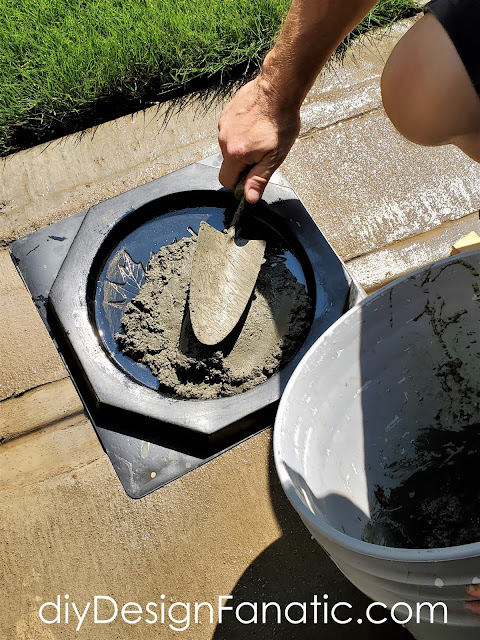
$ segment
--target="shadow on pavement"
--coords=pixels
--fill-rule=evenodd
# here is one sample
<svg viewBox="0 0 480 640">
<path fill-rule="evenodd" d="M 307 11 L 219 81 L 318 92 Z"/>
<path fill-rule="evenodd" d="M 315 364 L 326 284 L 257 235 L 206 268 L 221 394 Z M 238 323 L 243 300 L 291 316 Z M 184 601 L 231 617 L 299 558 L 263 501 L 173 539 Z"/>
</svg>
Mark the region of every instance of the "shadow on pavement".
<svg viewBox="0 0 480 640">
<path fill-rule="evenodd" d="M 238 582 L 231 594 L 234 598 L 225 604 L 234 608 L 243 602 L 257 602 L 259 623 L 255 624 L 243 624 L 236 619 L 234 611 L 224 613 L 222 623 L 217 625 L 213 640 L 246 640 L 253 638 L 288 640 L 297 639 L 375 640 L 388 636 L 389 640 L 406 640 L 412 636 L 402 627 L 392 622 L 376 625 L 365 621 L 361 624 L 356 623 L 359 618 L 365 618 L 365 609 L 371 601 L 353 586 L 341 573 L 320 546 L 314 541 L 285 496 L 277 477 L 271 449 L 269 464 L 270 488 L 273 507 L 283 533 L 281 538 L 271 545 L 253 561 Z M 349 602 L 353 608 L 338 607 L 336 616 L 340 619 L 352 618 L 352 622 L 342 625 L 332 621 L 324 622 L 322 605 L 318 606 L 318 621 L 314 625 L 312 600 L 316 593 L 319 602 L 329 602 L 329 608 L 339 602 Z M 307 622 L 294 625 L 285 620 L 284 610 L 290 602 L 306 602 Z M 282 618 L 281 624 L 277 623 L 277 610 L 273 607 L 268 609 L 266 624 L 261 623 L 262 602 L 275 602 L 279 604 Z M 303 615 L 300 607 L 294 605 L 289 612 L 292 619 L 298 619 Z M 252 608 L 246 607 L 239 612 L 244 621 L 252 618 Z"/>
</svg>

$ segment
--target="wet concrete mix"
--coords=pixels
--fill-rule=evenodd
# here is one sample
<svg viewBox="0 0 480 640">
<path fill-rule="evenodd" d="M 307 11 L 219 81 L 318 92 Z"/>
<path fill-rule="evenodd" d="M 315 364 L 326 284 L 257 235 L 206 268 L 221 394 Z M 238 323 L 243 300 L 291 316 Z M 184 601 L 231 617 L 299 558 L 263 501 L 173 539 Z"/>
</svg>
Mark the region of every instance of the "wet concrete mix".
<svg viewBox="0 0 480 640">
<path fill-rule="evenodd" d="M 304 285 L 299 283 L 277 252 L 267 250 L 250 305 L 236 329 L 221 344 L 210 347 L 201 344 L 194 335 L 189 321 L 184 319 L 187 304 L 192 261 L 197 237 L 192 236 L 163 247 L 150 260 L 146 269 L 146 281 L 134 299 L 126 306 L 121 322 L 124 333 L 117 333 L 115 337 L 122 352 L 136 361 L 147 365 L 158 378 L 161 391 L 185 398 L 213 398 L 232 395 L 248 390 L 265 381 L 291 360 L 303 342 L 309 329 L 312 305 Z"/>
<path fill-rule="evenodd" d="M 369 542 L 392 547 L 426 549 L 461 545 L 480 541 L 480 477 L 479 473 L 480 439 L 480 424 L 474 423 L 455 430 L 432 428 L 425 429 L 415 442 L 415 459 L 413 463 L 396 463 L 391 470 L 402 473 L 408 470 L 408 466 L 414 464 L 417 469 L 410 475 L 406 474 L 405 480 L 398 486 L 389 491 L 378 485 L 374 489 L 377 505 L 370 521 L 365 527 L 363 539 Z"/>
</svg>

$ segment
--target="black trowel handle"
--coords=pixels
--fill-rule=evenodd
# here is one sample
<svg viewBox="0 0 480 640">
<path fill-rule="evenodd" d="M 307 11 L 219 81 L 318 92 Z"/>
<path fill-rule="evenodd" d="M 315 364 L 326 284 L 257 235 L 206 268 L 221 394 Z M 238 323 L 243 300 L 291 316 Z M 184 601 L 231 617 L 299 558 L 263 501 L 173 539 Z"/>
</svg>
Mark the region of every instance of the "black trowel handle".
<svg viewBox="0 0 480 640">
<path fill-rule="evenodd" d="M 234 195 L 237 200 L 241 200 L 244 195 L 244 191 L 246 178 L 251 169 L 252 169 L 253 165 L 249 165 L 240 174 L 234 190 Z"/>
<path fill-rule="evenodd" d="M 246 178 L 253 165 L 251 166 L 247 166 L 241 173 L 238 180 L 234 190 L 234 194 L 236 199 L 240 201 L 236 211 L 233 217 L 229 229 L 235 229 L 237 228 L 244 210 L 245 202 L 244 191 Z"/>
</svg>

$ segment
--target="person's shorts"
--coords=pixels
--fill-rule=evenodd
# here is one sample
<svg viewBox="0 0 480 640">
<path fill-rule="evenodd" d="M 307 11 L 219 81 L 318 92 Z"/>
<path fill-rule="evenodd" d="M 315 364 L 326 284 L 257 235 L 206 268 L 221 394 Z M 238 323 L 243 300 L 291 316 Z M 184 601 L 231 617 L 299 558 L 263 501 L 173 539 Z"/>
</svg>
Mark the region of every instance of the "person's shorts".
<svg viewBox="0 0 480 640">
<path fill-rule="evenodd" d="M 480 0 L 432 0 L 424 6 L 424 11 L 434 14 L 446 31 L 454 44 L 475 87 L 476 91 L 480 96 Z"/>
</svg>

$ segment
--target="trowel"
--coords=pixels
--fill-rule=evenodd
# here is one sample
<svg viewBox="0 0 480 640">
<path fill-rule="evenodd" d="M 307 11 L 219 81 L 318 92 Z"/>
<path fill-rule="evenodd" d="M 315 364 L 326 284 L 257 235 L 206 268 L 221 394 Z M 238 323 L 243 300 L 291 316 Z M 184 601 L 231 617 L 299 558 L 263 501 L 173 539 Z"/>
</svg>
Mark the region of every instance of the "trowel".
<svg viewBox="0 0 480 640">
<path fill-rule="evenodd" d="M 196 338 L 205 345 L 216 345 L 228 336 L 238 323 L 251 297 L 264 257 L 266 241 L 257 239 L 243 239 L 238 232 L 245 206 L 244 186 L 249 167 L 241 175 L 235 189 L 235 196 L 239 202 L 228 229 L 219 232 L 203 220 L 200 225 L 192 267 L 189 298 L 189 304 L 191 324 Z"/>
</svg>

